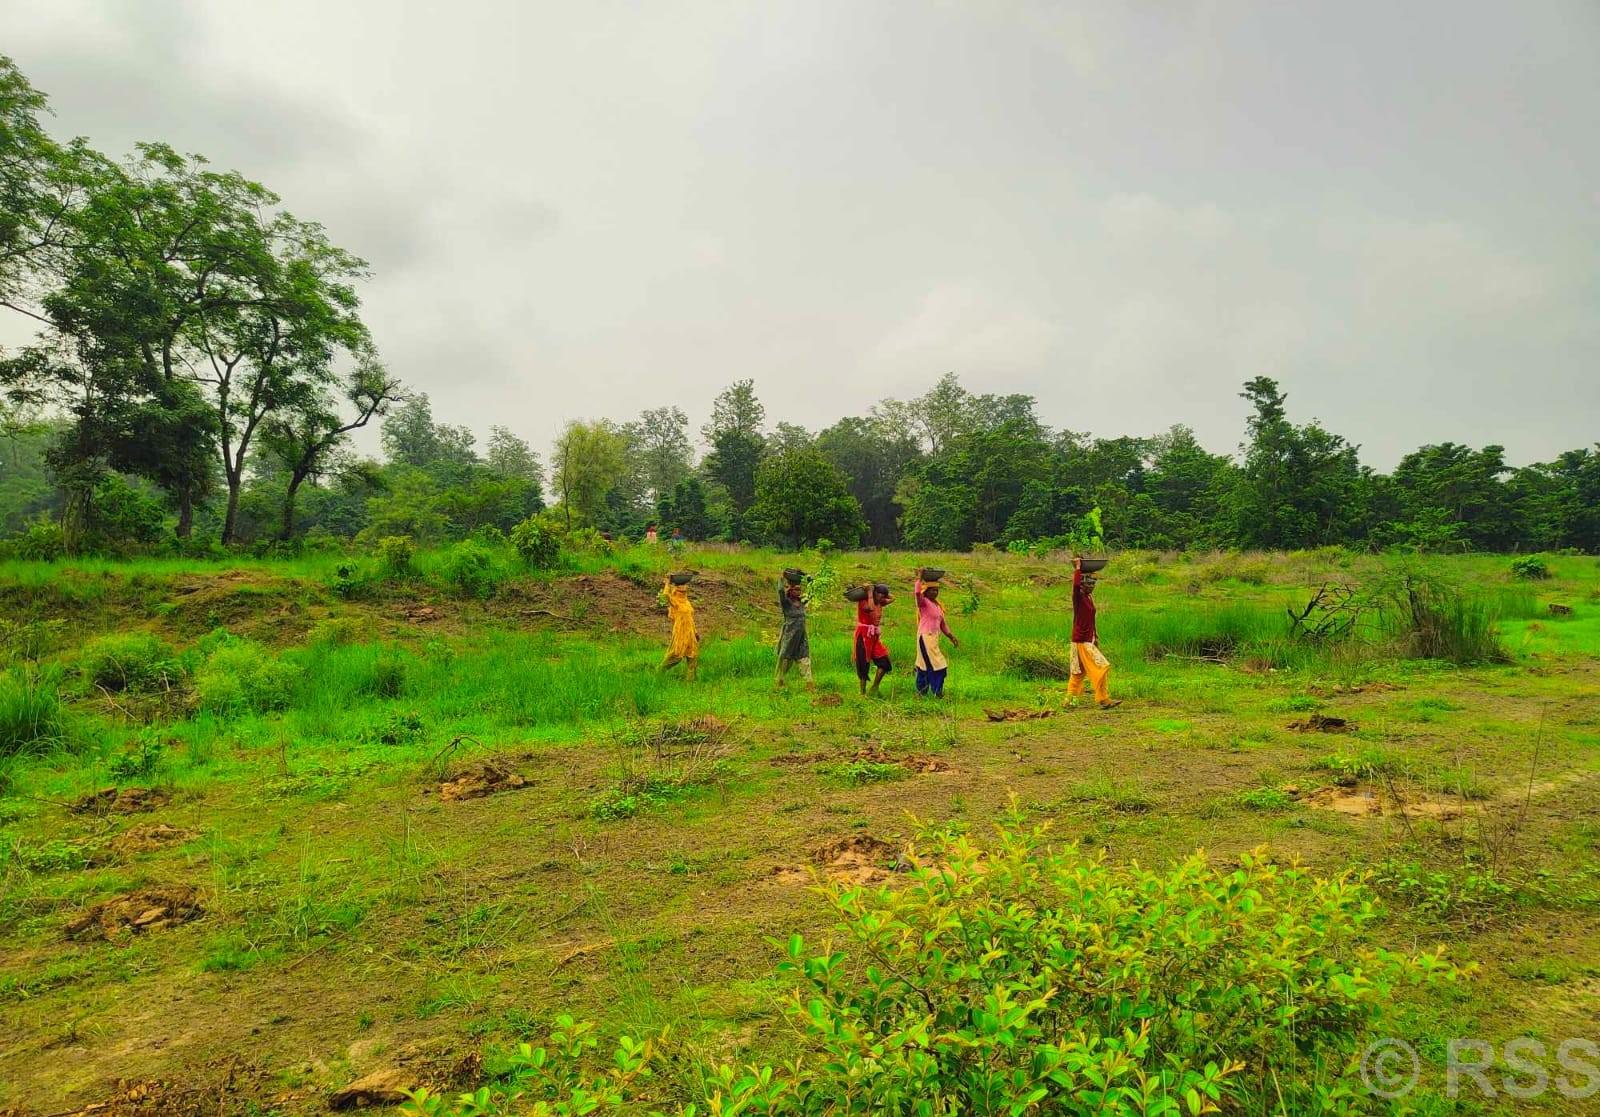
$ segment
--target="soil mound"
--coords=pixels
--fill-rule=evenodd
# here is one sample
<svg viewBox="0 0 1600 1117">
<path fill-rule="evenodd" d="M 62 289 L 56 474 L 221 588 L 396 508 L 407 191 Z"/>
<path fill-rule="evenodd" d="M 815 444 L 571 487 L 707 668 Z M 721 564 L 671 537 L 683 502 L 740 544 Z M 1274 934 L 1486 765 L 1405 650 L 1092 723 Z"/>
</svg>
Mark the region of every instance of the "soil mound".
<svg viewBox="0 0 1600 1117">
<path fill-rule="evenodd" d="M 986 708 L 984 712 L 987 719 L 991 722 L 1014 722 L 1049 718 L 1053 715 L 1054 711 L 1047 709 L 1007 709 L 999 710 Z"/>
<path fill-rule="evenodd" d="M 526 779 L 508 768 L 493 762 L 485 762 L 441 783 L 438 790 L 440 801 L 458 801 L 484 797 L 502 792 L 522 789 L 530 785 Z"/>
<path fill-rule="evenodd" d="M 871 743 L 858 750 L 851 759 L 855 762 L 860 762 L 896 765 L 919 774 L 946 772 L 954 771 L 948 762 L 935 757 L 912 754 L 897 756 L 886 753 L 879 744 Z"/>
<path fill-rule="evenodd" d="M 149 825 L 132 827 L 110 839 L 106 846 L 113 854 L 124 857 L 136 854 L 154 851 L 170 845 L 182 843 L 195 837 L 195 831 L 175 827 L 165 823 L 157 823 Z"/>
<path fill-rule="evenodd" d="M 114 940 L 128 934 L 140 934 L 188 923 L 204 913 L 195 889 L 187 885 L 170 885 L 140 890 L 104 901 L 85 911 L 67 925 L 65 931 L 67 938 L 81 941 Z"/>
<path fill-rule="evenodd" d="M 810 858 L 811 866 L 783 866 L 774 871 L 774 877 L 785 884 L 809 884 L 815 874 L 829 880 L 858 884 L 876 884 L 889 878 L 897 852 L 891 844 L 867 834 L 856 834 L 829 842 L 813 850 Z"/>
<path fill-rule="evenodd" d="M 168 803 L 171 797 L 168 792 L 158 789 L 135 787 L 118 788 L 110 787 L 92 793 L 72 804 L 70 809 L 75 813 L 112 813 L 127 814 L 153 810 Z"/>
<path fill-rule="evenodd" d="M 1293 731 L 1303 732 L 1349 733 L 1355 731 L 1357 726 L 1343 718 L 1318 714 L 1313 714 L 1306 719 L 1290 723 L 1287 728 Z"/>
</svg>

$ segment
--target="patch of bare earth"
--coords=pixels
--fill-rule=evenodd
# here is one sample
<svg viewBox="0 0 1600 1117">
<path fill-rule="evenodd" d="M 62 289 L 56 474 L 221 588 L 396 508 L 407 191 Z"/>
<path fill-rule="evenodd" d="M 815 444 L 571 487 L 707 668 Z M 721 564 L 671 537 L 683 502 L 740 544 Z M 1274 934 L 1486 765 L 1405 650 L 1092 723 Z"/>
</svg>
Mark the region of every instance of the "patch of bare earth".
<svg viewBox="0 0 1600 1117">
<path fill-rule="evenodd" d="M 74 813 L 119 814 L 137 813 L 156 809 L 167 804 L 171 798 L 168 792 L 158 789 L 135 787 L 120 788 L 110 787 L 91 793 L 72 804 L 70 808 Z"/>
<path fill-rule="evenodd" d="M 869 743 L 856 751 L 851 760 L 855 762 L 896 765 L 914 773 L 921 774 L 950 772 L 954 770 L 949 763 L 937 757 L 915 754 L 894 755 L 887 753 L 878 743 Z"/>
<path fill-rule="evenodd" d="M 1343 718 L 1318 714 L 1313 714 L 1306 719 L 1290 723 L 1287 727 L 1290 731 L 1303 732 L 1348 733 L 1354 732 L 1357 726 Z"/>
<path fill-rule="evenodd" d="M 169 885 L 144 889 L 108 899 L 82 912 L 64 928 L 66 937 L 77 941 L 116 940 L 126 935 L 147 933 L 190 922 L 205 913 L 196 890 L 189 885 Z"/>
<path fill-rule="evenodd" d="M 1053 716 L 1054 711 L 1047 709 L 991 709 L 985 708 L 984 712 L 988 721 L 997 723 L 1004 722 L 1013 722 L 1046 719 Z"/>
<path fill-rule="evenodd" d="M 822 845 L 812 851 L 809 865 L 781 866 L 773 871 L 774 879 L 785 884 L 807 884 L 818 878 L 854 884 L 875 884 L 889 879 L 899 853 L 890 843 L 866 834 L 855 834 Z"/>
<path fill-rule="evenodd" d="M 447 802 L 481 798 L 507 791 L 519 790 L 529 786 L 529 781 L 508 767 L 492 761 L 486 761 L 464 771 L 441 783 L 438 789 L 439 800 Z"/>
<path fill-rule="evenodd" d="M 106 844 L 106 850 L 118 858 L 155 851 L 171 845 L 183 843 L 195 837 L 195 832 L 163 823 L 135 826 L 111 838 Z"/>
</svg>

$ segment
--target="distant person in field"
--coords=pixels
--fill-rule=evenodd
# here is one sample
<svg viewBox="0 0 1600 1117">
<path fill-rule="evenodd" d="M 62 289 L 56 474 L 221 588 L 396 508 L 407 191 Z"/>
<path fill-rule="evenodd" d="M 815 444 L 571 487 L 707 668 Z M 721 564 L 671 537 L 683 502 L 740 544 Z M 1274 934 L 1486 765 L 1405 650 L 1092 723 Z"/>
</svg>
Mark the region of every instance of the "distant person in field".
<svg viewBox="0 0 1600 1117">
<path fill-rule="evenodd" d="M 675 555 L 681 553 L 685 544 L 685 538 L 680 528 L 674 528 L 668 543 L 669 551 Z"/>
<path fill-rule="evenodd" d="M 936 583 L 923 583 L 920 571 L 913 585 L 918 614 L 914 671 L 916 693 L 921 696 L 931 693 L 935 698 L 942 698 L 948 667 L 940 642 L 941 634 L 950 638 L 952 646 L 959 647 L 959 641 L 948 628 L 944 609 L 939 601 L 940 586 Z"/>
<path fill-rule="evenodd" d="M 892 662 L 888 649 L 882 641 L 881 632 L 884 609 L 893 599 L 888 586 L 880 583 L 873 586 L 869 595 L 857 604 L 858 616 L 854 635 L 853 658 L 862 694 L 878 694 L 884 677 L 892 670 Z"/>
<path fill-rule="evenodd" d="M 648 524 L 645 530 L 643 541 L 648 544 L 656 544 L 659 540 L 658 531 L 655 524 Z"/>
<path fill-rule="evenodd" d="M 785 685 L 785 677 L 792 668 L 797 668 L 808 690 L 814 688 L 807 624 L 807 600 L 801 585 L 788 582 L 787 578 L 780 577 L 778 601 L 782 615 L 782 626 L 778 637 L 776 685 L 781 688 Z"/>
<path fill-rule="evenodd" d="M 672 626 L 671 641 L 667 654 L 660 666 L 660 671 L 666 671 L 681 662 L 686 664 L 687 677 L 692 680 L 696 679 L 699 643 L 694 618 L 694 608 L 689 599 L 686 586 L 675 584 L 669 576 L 664 585 L 663 593 L 666 598 Z"/>
<path fill-rule="evenodd" d="M 1099 649 L 1096 622 L 1096 609 L 1093 597 L 1095 578 L 1083 572 L 1081 558 L 1075 557 L 1072 594 L 1073 618 L 1068 704 L 1083 694 L 1085 676 L 1090 681 L 1097 704 L 1103 709 L 1110 709 L 1121 704 L 1109 697 L 1108 680 L 1110 665 Z"/>
</svg>

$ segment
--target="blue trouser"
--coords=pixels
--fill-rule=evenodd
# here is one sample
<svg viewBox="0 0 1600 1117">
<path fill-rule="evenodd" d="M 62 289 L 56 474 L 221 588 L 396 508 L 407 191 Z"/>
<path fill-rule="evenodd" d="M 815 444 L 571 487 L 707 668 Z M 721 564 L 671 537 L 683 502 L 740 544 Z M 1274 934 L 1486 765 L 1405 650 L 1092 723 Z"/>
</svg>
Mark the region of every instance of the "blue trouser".
<svg viewBox="0 0 1600 1117">
<path fill-rule="evenodd" d="M 916 692 L 921 696 L 931 692 L 936 697 L 942 697 L 945 681 L 949 668 L 933 669 L 926 669 L 917 666 L 914 670 Z M 921 658 L 923 662 L 929 662 L 925 646 L 919 636 L 919 647 L 922 653 Z"/>
</svg>

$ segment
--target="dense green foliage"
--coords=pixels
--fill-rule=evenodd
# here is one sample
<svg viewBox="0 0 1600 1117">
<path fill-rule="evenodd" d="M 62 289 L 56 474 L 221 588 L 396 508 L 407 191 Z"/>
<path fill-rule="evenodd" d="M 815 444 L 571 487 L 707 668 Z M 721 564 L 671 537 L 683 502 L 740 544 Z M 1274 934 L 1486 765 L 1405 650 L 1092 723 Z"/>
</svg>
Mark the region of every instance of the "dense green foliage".
<svg viewBox="0 0 1600 1117">
<path fill-rule="evenodd" d="M 958 832 L 932 832 L 900 887 L 827 886 L 843 942 L 812 950 L 799 935 L 791 936 L 779 974 L 791 984 L 788 1009 L 806 1050 L 788 1066 L 706 1067 L 702 1097 L 677 1105 L 677 1113 L 768 1114 L 1199 1114 L 1213 1112 L 1363 1113 L 1369 1098 L 1357 1074 L 1358 1055 L 1377 1032 L 1396 989 L 1406 983 L 1452 979 L 1457 971 L 1435 954 L 1404 956 L 1363 945 L 1361 931 L 1377 917 L 1375 898 L 1358 879 L 1323 880 L 1246 853 L 1235 870 L 1214 867 L 1200 854 L 1166 870 L 1110 865 L 1071 846 L 1055 848 L 1014 818 L 987 851 Z M 619 1038 L 607 1071 L 587 1063 L 598 1042 L 592 1026 L 561 1019 L 547 1047 L 522 1046 L 502 1082 L 451 1101 L 420 1090 L 403 1111 L 415 1117 L 476 1114 L 663 1111 L 652 1078 L 664 1042 Z"/>
</svg>

